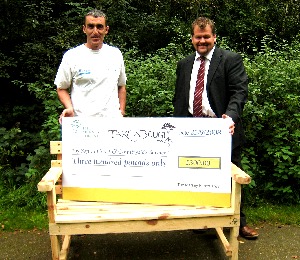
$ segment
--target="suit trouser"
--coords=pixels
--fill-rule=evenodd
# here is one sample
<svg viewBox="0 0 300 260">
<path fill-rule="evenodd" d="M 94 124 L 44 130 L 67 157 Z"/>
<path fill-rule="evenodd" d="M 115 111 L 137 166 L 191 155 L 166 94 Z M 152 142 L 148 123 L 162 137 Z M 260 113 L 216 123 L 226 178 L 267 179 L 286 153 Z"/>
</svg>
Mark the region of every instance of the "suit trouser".
<svg viewBox="0 0 300 260">
<path fill-rule="evenodd" d="M 232 154 L 231 159 L 232 163 L 233 163 L 240 168 L 242 168 L 241 165 L 241 146 L 237 146 L 239 147 L 235 147 L 232 151 Z M 242 227 L 246 226 L 246 217 L 244 213 L 242 212 L 243 204 L 243 188 L 242 191 L 241 201 L 240 214 L 240 227 Z"/>
</svg>

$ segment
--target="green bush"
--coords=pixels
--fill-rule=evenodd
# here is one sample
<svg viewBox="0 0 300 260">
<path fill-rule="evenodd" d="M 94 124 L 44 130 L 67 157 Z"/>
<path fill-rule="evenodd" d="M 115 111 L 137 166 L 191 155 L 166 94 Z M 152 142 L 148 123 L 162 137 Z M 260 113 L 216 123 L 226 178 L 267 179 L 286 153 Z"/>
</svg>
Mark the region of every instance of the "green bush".
<svg viewBox="0 0 300 260">
<path fill-rule="evenodd" d="M 17 126 L 10 129 L 0 128 L 0 172 L 1 170 L 0 179 L 0 185 L 8 187 L 18 187 L 23 184 L 28 165 L 26 164 L 27 152 L 31 150 L 33 146 L 39 142 L 39 138 L 36 138 L 36 136 L 25 131 L 23 131 Z"/>
<path fill-rule="evenodd" d="M 126 110 L 127 116 L 134 117 L 162 117 L 171 116 L 173 112 L 172 100 L 174 93 L 176 63 L 180 57 L 180 55 L 174 44 L 170 44 L 165 48 L 159 50 L 154 54 L 145 56 L 139 56 L 138 53 L 132 50 L 125 54 L 126 72 L 128 76 L 127 87 L 127 105 Z"/>
<path fill-rule="evenodd" d="M 254 177 L 256 187 L 255 193 L 260 195 L 261 198 L 270 199 L 279 202 L 300 203 L 300 197 L 299 191 L 300 183 L 300 112 L 299 108 L 300 100 L 299 96 L 300 80 L 300 65 L 299 60 L 300 58 L 299 43 L 295 42 L 292 46 L 281 44 L 281 51 L 275 51 L 270 49 L 265 45 L 264 51 L 257 54 L 252 61 L 246 60 L 246 66 L 250 81 L 249 86 L 249 100 L 246 105 L 243 116 L 248 142 L 245 148 L 243 163 L 244 169 Z"/>
</svg>

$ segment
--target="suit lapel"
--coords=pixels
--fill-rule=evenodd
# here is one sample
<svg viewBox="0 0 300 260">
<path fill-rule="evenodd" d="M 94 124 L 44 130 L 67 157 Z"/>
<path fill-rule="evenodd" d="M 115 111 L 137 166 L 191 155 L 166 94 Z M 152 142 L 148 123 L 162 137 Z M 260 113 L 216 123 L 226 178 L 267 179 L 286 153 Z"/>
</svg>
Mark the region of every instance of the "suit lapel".
<svg viewBox="0 0 300 260">
<path fill-rule="evenodd" d="M 189 98 L 190 84 L 192 70 L 196 54 L 195 53 L 191 55 L 187 57 L 187 58 L 184 71 L 185 75 L 185 83 L 184 81 L 185 89 L 185 94 L 187 103 L 189 102 Z"/>
<path fill-rule="evenodd" d="M 211 82 L 221 61 L 222 57 L 222 53 L 220 49 L 216 47 L 213 54 L 210 64 L 208 73 L 207 78 L 207 89 L 209 89 L 211 84 Z"/>
</svg>

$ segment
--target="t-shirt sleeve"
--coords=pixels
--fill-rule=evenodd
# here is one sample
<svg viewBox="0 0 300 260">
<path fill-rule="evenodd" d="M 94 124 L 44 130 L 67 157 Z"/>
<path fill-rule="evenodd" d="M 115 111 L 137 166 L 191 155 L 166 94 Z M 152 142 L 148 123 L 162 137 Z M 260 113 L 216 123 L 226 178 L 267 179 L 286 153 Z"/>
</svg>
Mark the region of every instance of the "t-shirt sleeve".
<svg viewBox="0 0 300 260">
<path fill-rule="evenodd" d="M 120 53 L 120 60 L 121 64 L 120 73 L 118 81 L 118 86 L 125 86 L 126 84 L 127 76 L 126 78 L 125 66 L 123 56 L 121 52 Z"/>
<path fill-rule="evenodd" d="M 68 89 L 71 85 L 72 79 L 71 68 L 68 61 L 68 56 L 69 55 L 65 54 L 62 59 L 61 63 L 59 67 L 55 78 L 54 83 L 59 89 Z"/>
</svg>

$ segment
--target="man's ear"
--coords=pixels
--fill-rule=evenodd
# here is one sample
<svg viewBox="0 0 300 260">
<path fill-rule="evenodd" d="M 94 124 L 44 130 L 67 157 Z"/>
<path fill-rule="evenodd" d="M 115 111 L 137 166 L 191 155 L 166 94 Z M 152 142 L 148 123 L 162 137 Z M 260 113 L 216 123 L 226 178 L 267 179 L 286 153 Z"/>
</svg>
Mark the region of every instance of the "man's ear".
<svg viewBox="0 0 300 260">
<path fill-rule="evenodd" d="M 85 34 L 86 32 L 86 27 L 87 26 L 83 25 L 82 29 Z"/>
</svg>

